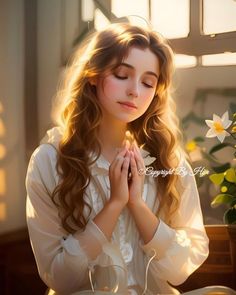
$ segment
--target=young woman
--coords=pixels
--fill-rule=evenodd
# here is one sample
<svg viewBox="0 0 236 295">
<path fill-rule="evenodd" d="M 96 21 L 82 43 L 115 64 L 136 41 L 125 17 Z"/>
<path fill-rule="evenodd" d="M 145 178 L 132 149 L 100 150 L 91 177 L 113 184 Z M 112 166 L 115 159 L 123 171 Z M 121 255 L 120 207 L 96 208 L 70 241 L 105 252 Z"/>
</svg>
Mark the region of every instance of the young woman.
<svg viewBox="0 0 236 295">
<path fill-rule="evenodd" d="M 125 294 L 180 294 L 172 285 L 182 284 L 204 261 L 208 255 L 208 240 L 204 228 L 198 193 L 192 169 L 188 163 L 181 148 L 178 124 L 171 95 L 171 81 L 173 70 L 173 54 L 165 40 L 156 32 L 127 24 L 113 24 L 108 29 L 96 33 L 85 41 L 83 48 L 75 52 L 73 61 L 68 70 L 63 88 L 60 92 L 61 104 L 58 126 L 50 130 L 32 156 L 29 164 L 26 181 L 27 193 L 27 221 L 33 249 L 41 278 L 57 294 L 67 294 L 95 287 Z M 113 289 L 112 284 L 114 276 L 118 283 Z"/>
</svg>

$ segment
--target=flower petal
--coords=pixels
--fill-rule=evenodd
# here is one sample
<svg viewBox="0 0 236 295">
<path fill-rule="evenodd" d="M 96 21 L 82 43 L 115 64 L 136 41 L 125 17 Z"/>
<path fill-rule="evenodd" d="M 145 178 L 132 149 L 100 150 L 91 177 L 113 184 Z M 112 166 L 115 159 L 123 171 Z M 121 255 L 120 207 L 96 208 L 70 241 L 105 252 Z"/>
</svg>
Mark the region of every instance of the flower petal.
<svg viewBox="0 0 236 295">
<path fill-rule="evenodd" d="M 222 122 L 222 120 L 218 115 L 214 114 L 213 115 L 213 121 L 216 122 Z"/>
<path fill-rule="evenodd" d="M 230 136 L 230 133 L 226 131 L 224 131 L 225 135 L 226 136 Z"/>
<path fill-rule="evenodd" d="M 214 121 L 210 120 L 205 120 L 205 122 L 211 129 L 213 127 Z"/>
<path fill-rule="evenodd" d="M 224 141 L 226 134 L 225 136 L 225 132 L 221 132 L 223 133 L 217 134 L 217 137 L 221 143 Z"/>
<path fill-rule="evenodd" d="M 226 129 L 231 125 L 232 121 L 230 120 L 223 122 L 223 127 Z"/>
<path fill-rule="evenodd" d="M 216 137 L 217 136 L 215 130 L 213 129 L 209 129 L 205 136 L 209 138 Z"/>
<path fill-rule="evenodd" d="M 221 120 L 222 118 L 222 121 L 228 121 L 229 119 L 229 115 L 227 110 L 222 116 Z"/>
</svg>

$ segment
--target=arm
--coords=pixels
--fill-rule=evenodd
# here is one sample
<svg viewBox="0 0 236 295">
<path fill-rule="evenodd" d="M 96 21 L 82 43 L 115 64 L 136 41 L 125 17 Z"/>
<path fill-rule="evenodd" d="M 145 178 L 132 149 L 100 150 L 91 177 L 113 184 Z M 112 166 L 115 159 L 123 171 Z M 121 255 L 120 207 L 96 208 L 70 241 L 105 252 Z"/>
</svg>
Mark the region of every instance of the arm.
<svg viewBox="0 0 236 295">
<path fill-rule="evenodd" d="M 147 243 L 142 246 L 144 252 L 149 256 L 153 249 L 155 250 L 157 255 L 155 261 L 154 259 L 150 266 L 150 270 L 154 278 L 158 276 L 161 279 L 168 281 L 174 285 L 178 285 L 184 282 L 192 272 L 194 272 L 204 261 L 207 257 L 209 252 L 208 247 L 208 238 L 205 231 L 200 204 L 198 192 L 194 176 L 192 174 L 192 169 L 185 159 L 181 164 L 187 172 L 187 175 L 180 177 L 183 190 L 180 191 L 181 200 L 179 210 L 172 217 L 171 226 L 168 225 L 161 219 L 152 239 Z"/>
<path fill-rule="evenodd" d="M 129 193 L 130 193 L 128 205 L 127 205 L 132 216 L 133 217 L 141 237 L 144 243 L 148 243 L 153 237 L 159 225 L 159 220 L 143 200 L 142 195 L 144 179 L 145 175 L 137 173 L 141 167 L 144 171 L 145 166 L 141 155 L 136 145 L 132 145 L 132 150 L 130 154 L 131 158 L 130 159 L 130 163 L 132 175 L 132 179 L 129 186 Z"/>
<path fill-rule="evenodd" d="M 51 200 L 50 196 L 58 181 L 55 168 L 56 162 L 56 151 L 49 145 L 41 145 L 32 156 L 29 165 L 26 178 L 27 198 L 27 222 L 32 246 L 40 275 L 43 281 L 50 287 L 61 294 L 67 294 L 79 289 L 87 282 L 88 276 L 87 272 L 89 264 L 93 262 L 94 257 L 102 251 L 102 246 L 108 243 L 107 238 L 94 222 L 91 220 L 88 224 L 84 232 L 79 231 L 74 234 L 69 234 L 62 228 L 57 208 Z"/>
<path fill-rule="evenodd" d="M 159 225 L 159 220 L 143 200 L 138 201 L 140 202 L 134 202 L 131 204 L 129 204 L 129 209 L 135 221 L 136 225 L 143 240 L 145 244 L 149 242 L 153 237 Z M 142 217 L 146 216 L 145 217 L 145 218 Z"/>
</svg>

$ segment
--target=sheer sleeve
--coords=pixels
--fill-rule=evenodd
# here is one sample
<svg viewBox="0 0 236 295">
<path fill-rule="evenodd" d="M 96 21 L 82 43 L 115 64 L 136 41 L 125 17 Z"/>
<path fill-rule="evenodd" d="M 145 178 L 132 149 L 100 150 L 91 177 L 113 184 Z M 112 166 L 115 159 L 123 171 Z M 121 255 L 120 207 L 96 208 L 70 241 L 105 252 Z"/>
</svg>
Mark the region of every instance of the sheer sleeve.
<svg viewBox="0 0 236 295">
<path fill-rule="evenodd" d="M 145 245 L 142 245 L 143 251 L 149 256 L 153 255 L 153 250 L 155 250 L 156 255 L 156 259 L 153 260 L 150 266 L 150 270 L 155 278 L 156 275 L 161 279 L 169 282 L 174 285 L 178 285 L 184 282 L 192 272 L 194 272 L 204 261 L 207 257 L 209 252 L 208 247 L 208 238 L 205 231 L 200 204 L 199 196 L 192 168 L 185 159 L 179 168 L 181 183 L 183 190 L 181 194 L 181 201 L 179 209 L 177 213 L 173 215 L 172 219 L 171 226 L 167 225 L 163 220 L 161 220 L 152 240 Z"/>
<path fill-rule="evenodd" d="M 27 210 L 27 221 L 32 248 L 34 253 L 39 273 L 43 281 L 51 288 L 60 294 L 68 294 L 81 288 L 87 281 L 88 276 L 87 274 L 89 265 L 100 253 L 104 245 L 108 242 L 105 236 L 92 220 L 90 220 L 84 232 L 77 232 L 73 235 L 68 233 L 62 228 L 57 209 L 52 201 L 50 196 L 58 181 L 56 170 L 56 151 L 51 145 L 43 144 L 34 152 L 29 163 L 26 179 L 27 199 L 26 212 Z"/>
</svg>

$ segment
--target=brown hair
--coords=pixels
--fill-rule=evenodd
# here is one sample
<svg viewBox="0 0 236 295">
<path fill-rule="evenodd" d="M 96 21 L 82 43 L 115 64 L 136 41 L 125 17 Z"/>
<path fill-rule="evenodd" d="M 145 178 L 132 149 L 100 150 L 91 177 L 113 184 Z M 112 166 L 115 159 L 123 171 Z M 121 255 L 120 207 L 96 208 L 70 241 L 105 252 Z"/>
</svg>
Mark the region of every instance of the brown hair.
<svg viewBox="0 0 236 295">
<path fill-rule="evenodd" d="M 158 57 L 160 64 L 160 74 L 154 98 L 146 112 L 139 118 L 127 124 L 128 128 L 133 134 L 139 146 L 143 145 L 148 152 L 157 159 L 152 165 L 155 170 L 168 170 L 178 165 L 178 158 L 175 151 L 180 149 L 180 133 L 178 127 L 178 120 L 175 114 L 175 105 L 171 93 L 171 80 L 173 72 L 173 54 L 171 49 L 164 38 L 157 32 L 128 24 L 113 24 L 103 31 L 98 32 L 84 41 L 84 45 L 79 49 L 75 51 L 73 60 L 67 71 L 64 85 L 59 94 L 61 100 L 60 109 L 56 111 L 60 118 L 56 122 L 62 125 L 64 132 L 59 145 L 57 167 L 61 180 L 52 195 L 52 199 L 58 207 L 62 221 L 62 225 L 67 231 L 72 233 L 78 229 L 84 229 L 88 221 L 88 217 L 91 211 L 90 205 L 86 200 L 86 189 L 90 182 L 91 176 L 89 166 L 94 163 L 101 153 L 101 147 L 97 136 L 102 114 L 100 106 L 96 96 L 96 88 L 90 84 L 91 79 L 95 78 L 105 71 L 117 67 L 128 54 L 129 50 L 132 46 L 143 49 L 148 48 Z M 159 177 L 155 179 L 161 199 L 159 211 L 164 209 L 166 222 L 170 223 L 172 214 L 176 211 L 179 205 L 180 197 L 176 187 L 178 176 L 174 174 L 170 174 L 165 177 Z M 92 152 L 96 155 L 95 159 L 90 158 Z"/>
</svg>

